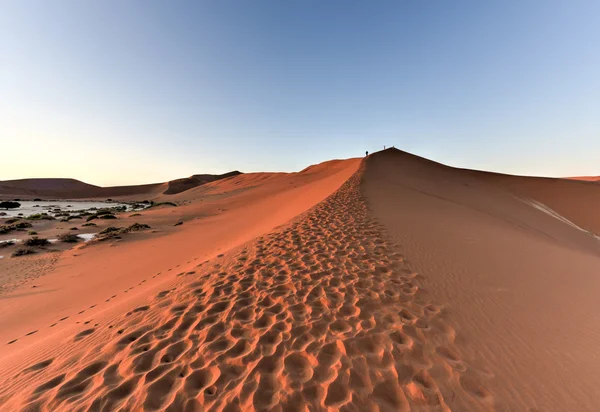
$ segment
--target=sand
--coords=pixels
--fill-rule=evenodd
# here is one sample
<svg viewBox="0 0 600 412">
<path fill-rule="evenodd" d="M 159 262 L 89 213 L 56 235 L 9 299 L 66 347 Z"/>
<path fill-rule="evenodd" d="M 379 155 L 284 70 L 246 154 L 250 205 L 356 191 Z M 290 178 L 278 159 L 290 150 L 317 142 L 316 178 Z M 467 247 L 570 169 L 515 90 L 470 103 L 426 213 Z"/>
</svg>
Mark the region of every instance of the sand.
<svg viewBox="0 0 600 412">
<path fill-rule="evenodd" d="M 481 173 L 451 168 L 395 150 L 386 150 L 363 159 L 327 162 L 293 174 L 248 174 L 226 178 L 171 195 L 182 206 L 149 210 L 134 218 L 158 230 L 113 242 L 62 251 L 41 275 L 0 296 L 0 410 L 217 410 L 476 411 L 489 410 L 592 411 L 599 404 L 597 340 L 600 335 L 599 287 L 600 257 L 593 213 L 579 218 L 576 207 L 541 185 Z M 586 184 L 572 203 L 597 196 L 598 186 Z M 19 260 L 23 266 L 36 263 L 41 256 Z"/>
<path fill-rule="evenodd" d="M 598 217 L 593 211 L 600 195 L 600 187 L 579 182 L 500 175 L 454 169 L 397 151 L 389 151 L 374 156 L 367 164 L 363 188 L 374 218 L 378 219 L 409 258 L 412 266 L 423 278 L 423 286 L 434 300 L 446 309 L 455 326 L 457 336 L 452 348 L 460 354 L 467 367 L 494 396 L 494 409 L 502 411 L 529 410 L 552 411 L 595 411 L 600 403 L 598 341 L 600 330 L 600 252 L 598 238 L 564 221 L 579 222 L 582 226 L 597 227 Z M 532 199 L 566 213 L 561 218 L 531 204 Z M 587 213 L 580 214 L 578 209 L 587 209 Z"/>
</svg>

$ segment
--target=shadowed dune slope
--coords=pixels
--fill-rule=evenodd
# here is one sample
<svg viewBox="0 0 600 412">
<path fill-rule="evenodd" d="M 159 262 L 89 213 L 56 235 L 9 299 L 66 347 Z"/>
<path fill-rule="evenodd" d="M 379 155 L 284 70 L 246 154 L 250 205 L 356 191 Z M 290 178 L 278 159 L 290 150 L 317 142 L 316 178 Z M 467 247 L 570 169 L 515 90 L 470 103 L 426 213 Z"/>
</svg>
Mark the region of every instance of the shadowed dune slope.
<svg viewBox="0 0 600 412">
<path fill-rule="evenodd" d="M 600 403 L 599 379 L 600 359 L 597 355 L 597 343 L 600 336 L 600 257 L 598 239 L 568 222 L 591 223 L 593 203 L 575 204 L 598 197 L 598 186 L 578 182 L 497 175 L 451 168 L 396 150 L 387 150 L 368 157 L 362 188 L 369 210 L 386 228 L 416 271 L 423 276 L 423 285 L 431 298 L 447 308 L 456 327 L 454 349 L 463 354 L 466 372 L 475 371 L 490 392 L 495 410 L 594 411 Z M 569 215 L 567 219 L 549 212 L 541 203 Z M 579 206 L 588 212 L 578 221 Z"/>
<path fill-rule="evenodd" d="M 600 213 L 596 212 L 600 209 L 600 185 L 593 182 L 574 179 L 566 179 L 535 177 L 514 176 L 487 172 L 469 171 L 476 177 L 503 188 L 524 199 L 535 199 L 584 229 L 600 235 Z"/>
<path fill-rule="evenodd" d="M 219 175 L 212 175 L 208 174 L 198 175 L 194 175 L 187 178 L 179 179 L 168 182 L 167 187 L 163 194 L 167 195 L 180 193 L 198 186 L 218 180 L 239 175 L 242 173 L 238 171 L 234 171 L 225 174 Z"/>
</svg>

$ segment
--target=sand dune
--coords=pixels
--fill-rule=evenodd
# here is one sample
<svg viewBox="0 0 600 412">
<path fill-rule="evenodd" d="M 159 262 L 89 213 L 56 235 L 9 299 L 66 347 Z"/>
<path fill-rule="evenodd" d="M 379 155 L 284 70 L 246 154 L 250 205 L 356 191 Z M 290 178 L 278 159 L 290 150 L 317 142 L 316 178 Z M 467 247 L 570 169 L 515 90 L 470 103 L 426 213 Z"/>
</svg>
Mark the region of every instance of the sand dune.
<svg viewBox="0 0 600 412">
<path fill-rule="evenodd" d="M 561 217 L 592 227 L 597 221 L 591 212 L 579 215 L 577 210 L 591 208 L 600 195 L 598 186 L 554 179 L 527 178 L 468 171 L 446 167 L 397 151 L 387 151 L 374 156 L 367 162 L 364 189 L 372 215 L 380 221 L 410 260 L 412 267 L 423 276 L 423 284 L 433 299 L 447 308 L 456 327 L 457 337 L 452 348 L 469 357 L 464 360 L 468 369 L 478 373 L 480 380 L 494 396 L 495 410 L 594 411 L 600 404 L 599 380 L 600 360 L 597 356 L 597 341 L 600 331 L 598 291 L 600 287 L 600 252 L 598 238 L 533 205 L 533 199 L 565 214 Z"/>
<path fill-rule="evenodd" d="M 219 175 L 204 174 L 200 175 L 193 175 L 187 178 L 178 179 L 163 183 L 123 186 L 103 187 L 92 185 L 73 179 L 59 179 L 47 178 L 0 181 L 0 198 L 14 198 L 31 199 L 35 198 L 54 199 L 67 199 L 71 200 L 80 199 L 103 199 L 111 198 L 115 199 L 136 201 L 161 199 L 168 200 L 169 195 L 176 194 L 215 181 L 238 175 L 241 172 L 235 171 Z"/>
<path fill-rule="evenodd" d="M 559 183 L 560 190 L 572 190 L 569 203 L 545 181 L 450 168 L 394 149 L 364 158 L 328 162 L 291 174 L 246 174 L 208 183 L 171 195 L 181 206 L 144 211 L 142 218 L 160 231 L 131 240 L 75 249 L 61 254 L 46 273 L 0 298 L 0 410 L 145 410 L 372 411 L 593 410 L 600 402 L 597 373 L 600 366 L 595 349 L 600 330 L 598 299 L 600 257 L 593 213 L 579 217 L 577 202 L 596 199 L 598 186 L 575 182 Z"/>
<path fill-rule="evenodd" d="M 586 181 L 595 182 L 599 182 L 600 180 L 600 176 L 580 176 L 578 177 L 570 177 L 567 179 L 575 180 Z"/>
</svg>

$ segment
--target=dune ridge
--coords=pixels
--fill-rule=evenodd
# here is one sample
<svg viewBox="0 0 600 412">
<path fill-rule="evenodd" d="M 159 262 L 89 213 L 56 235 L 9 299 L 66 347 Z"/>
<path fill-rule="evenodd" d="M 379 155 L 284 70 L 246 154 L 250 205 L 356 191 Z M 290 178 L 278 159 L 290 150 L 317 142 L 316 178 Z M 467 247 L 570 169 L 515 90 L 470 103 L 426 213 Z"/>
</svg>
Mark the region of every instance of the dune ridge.
<svg viewBox="0 0 600 412">
<path fill-rule="evenodd" d="M 482 379 L 468 370 L 454 346 L 455 332 L 443 308 L 431 302 L 420 287 L 420 278 L 385 236 L 380 225 L 370 217 L 360 190 L 361 169 L 339 190 L 285 228 L 257 239 L 238 253 L 199 265 L 195 272 L 182 274 L 183 282 L 156 295 L 148 304 L 133 309 L 113 324 L 84 328 L 64 343 L 70 350 L 33 361 L 1 385 L 0 400 L 7 408 L 98 410 L 301 410 L 367 410 L 396 411 L 426 408 L 445 411 L 456 404 L 480 410 L 491 407 L 491 394 L 479 383 Z"/>
</svg>

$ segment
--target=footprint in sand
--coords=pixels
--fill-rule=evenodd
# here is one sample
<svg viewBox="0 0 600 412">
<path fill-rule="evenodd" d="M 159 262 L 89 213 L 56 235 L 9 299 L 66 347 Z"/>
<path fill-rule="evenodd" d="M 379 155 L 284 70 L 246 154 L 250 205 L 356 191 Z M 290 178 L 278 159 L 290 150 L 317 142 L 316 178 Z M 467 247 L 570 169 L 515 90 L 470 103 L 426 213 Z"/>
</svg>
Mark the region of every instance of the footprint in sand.
<svg viewBox="0 0 600 412">
<path fill-rule="evenodd" d="M 78 341 L 91 334 L 95 332 L 96 329 L 94 328 L 89 328 L 91 329 L 87 329 L 79 333 L 74 337 L 74 341 Z"/>
<path fill-rule="evenodd" d="M 54 358 L 51 358 L 33 365 L 23 370 L 23 372 L 28 373 L 28 372 L 37 371 L 44 369 L 50 365 L 54 360 Z"/>
</svg>

